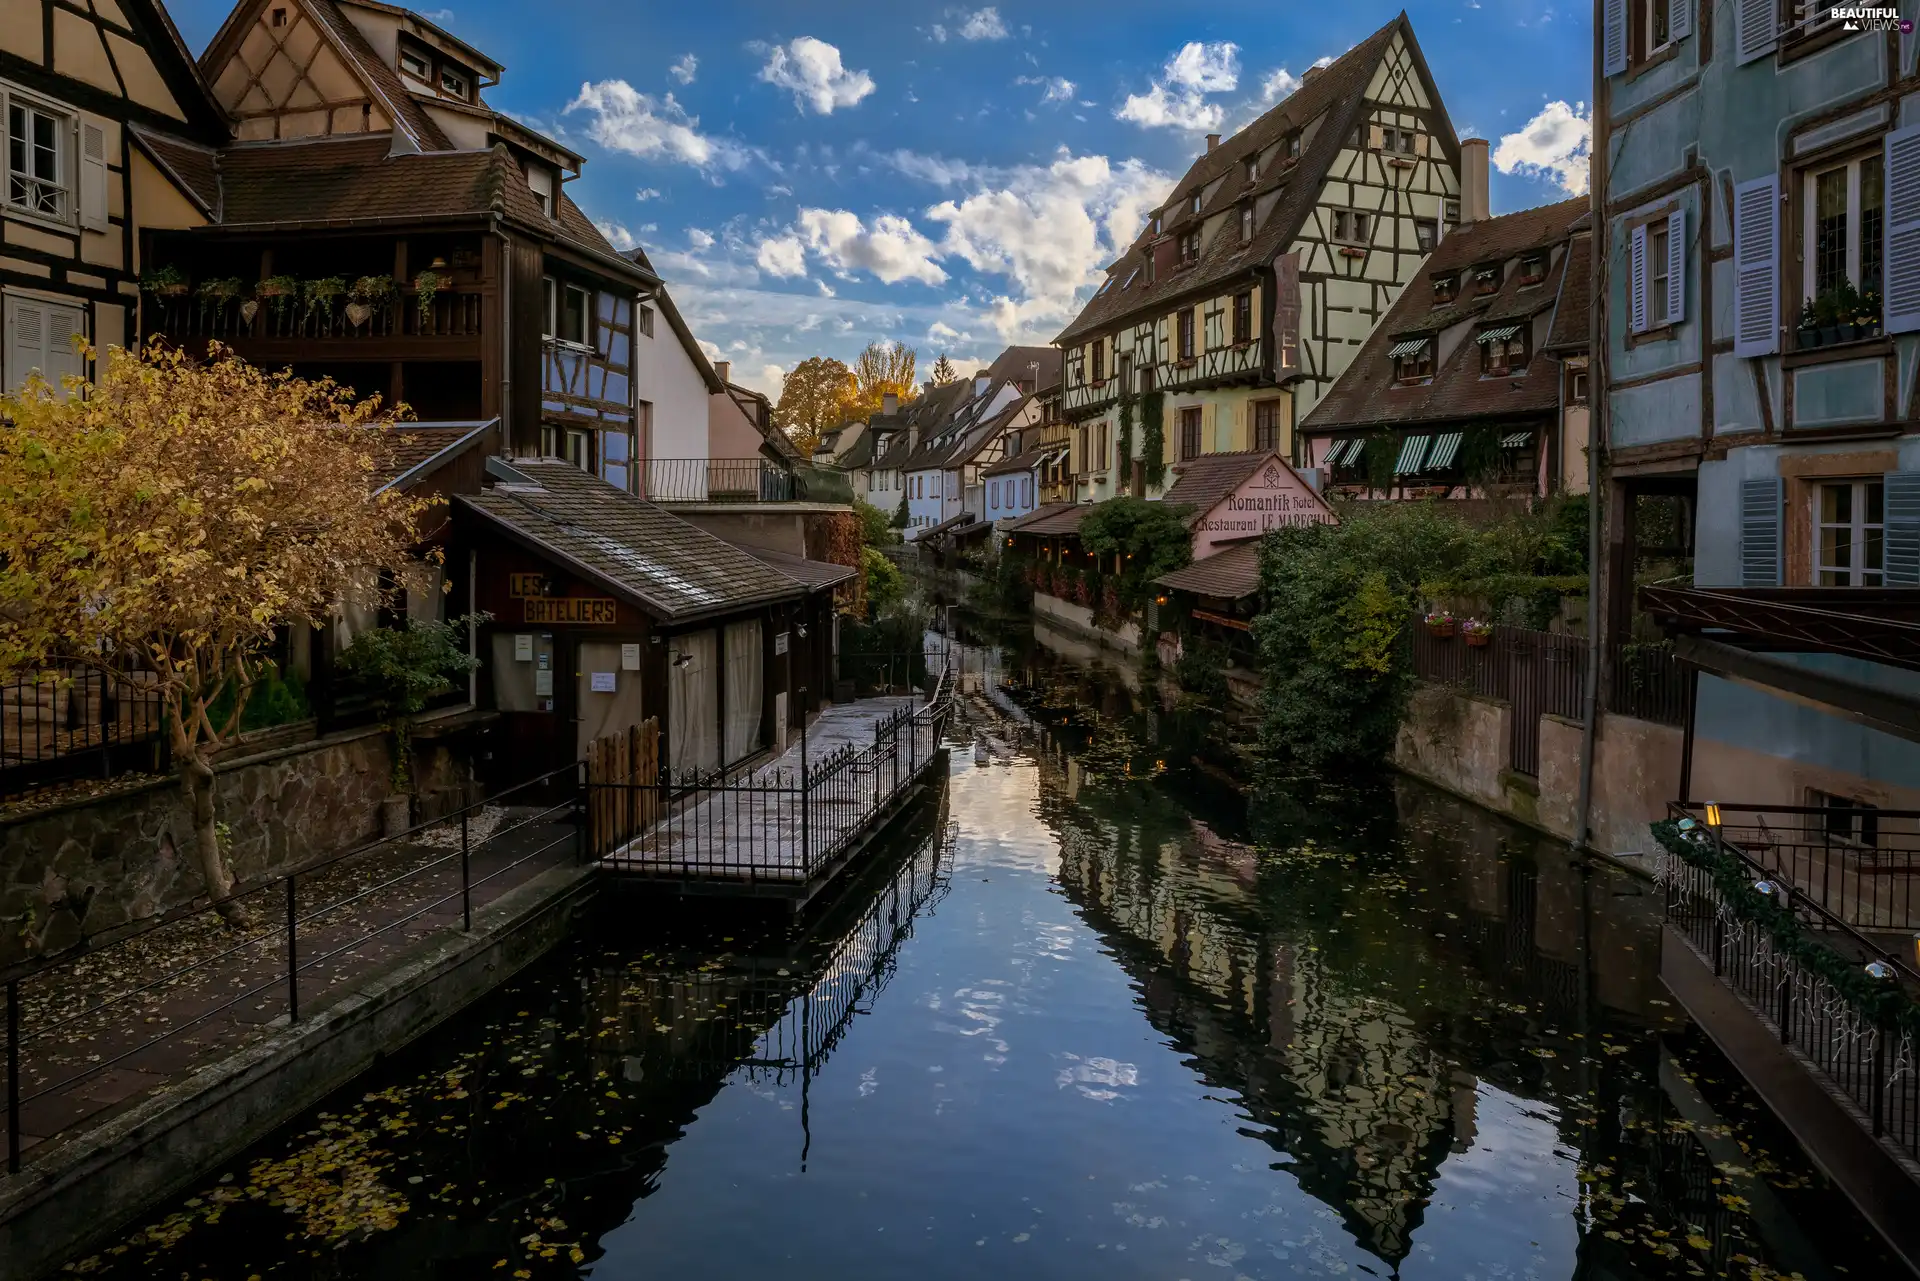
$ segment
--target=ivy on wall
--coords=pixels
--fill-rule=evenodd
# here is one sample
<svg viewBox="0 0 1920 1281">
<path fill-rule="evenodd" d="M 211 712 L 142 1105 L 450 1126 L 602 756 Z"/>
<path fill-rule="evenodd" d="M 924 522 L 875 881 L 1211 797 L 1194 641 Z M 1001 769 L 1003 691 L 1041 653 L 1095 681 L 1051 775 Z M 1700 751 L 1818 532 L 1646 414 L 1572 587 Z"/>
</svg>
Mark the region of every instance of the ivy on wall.
<svg viewBox="0 0 1920 1281">
<path fill-rule="evenodd" d="M 1140 406 L 1143 442 L 1142 456 L 1145 481 L 1149 487 L 1161 487 L 1164 483 L 1166 470 L 1163 413 L 1163 394 L 1156 390 L 1145 394 L 1140 400 Z"/>
<path fill-rule="evenodd" d="M 1117 458 L 1121 476 L 1117 486 L 1124 488 L 1127 483 L 1126 477 L 1133 454 L 1133 431 L 1135 407 L 1133 399 L 1123 397 L 1120 404 L 1117 444 Z"/>
</svg>

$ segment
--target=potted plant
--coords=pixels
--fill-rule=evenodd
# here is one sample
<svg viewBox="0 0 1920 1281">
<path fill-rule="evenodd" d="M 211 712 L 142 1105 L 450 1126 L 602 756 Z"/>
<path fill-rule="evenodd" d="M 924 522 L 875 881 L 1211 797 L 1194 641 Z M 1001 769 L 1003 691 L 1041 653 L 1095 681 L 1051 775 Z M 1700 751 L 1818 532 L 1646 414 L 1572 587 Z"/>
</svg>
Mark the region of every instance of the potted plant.
<svg viewBox="0 0 1920 1281">
<path fill-rule="evenodd" d="M 189 285 L 186 276 L 178 266 L 166 265 L 143 272 L 140 279 L 141 288 L 145 291 L 160 297 L 178 297 L 187 294 Z"/>
<path fill-rule="evenodd" d="M 1860 294 L 1850 279 L 1843 278 L 1833 291 L 1834 297 L 1835 324 L 1841 341 L 1852 341 L 1867 336 L 1857 319 L 1860 308 Z"/>
<path fill-rule="evenodd" d="M 1493 628 L 1491 623 L 1477 619 L 1468 619 L 1459 624 L 1459 631 L 1469 646 L 1484 647 L 1490 645 Z"/>
<path fill-rule="evenodd" d="M 376 309 L 389 305 L 396 289 L 396 281 L 390 276 L 372 275 L 358 278 L 351 287 L 345 313 L 347 320 L 356 327 L 363 325 L 370 319 Z"/>
<path fill-rule="evenodd" d="M 445 289 L 448 283 L 447 277 L 433 270 L 419 272 L 414 281 L 414 287 L 417 294 L 421 320 L 425 324 L 430 317 L 432 304 L 437 293 Z"/>
<path fill-rule="evenodd" d="M 1803 350 L 1816 348 L 1821 345 L 1821 337 L 1815 305 L 1813 299 L 1808 299 L 1803 304 L 1798 320 L 1796 332 L 1796 347 Z"/>
<path fill-rule="evenodd" d="M 1456 630 L 1456 619 L 1447 611 L 1441 610 L 1428 613 L 1425 617 L 1425 625 L 1430 634 L 1444 638 L 1452 637 Z"/>
<path fill-rule="evenodd" d="M 1863 338 L 1879 337 L 1883 329 L 1882 300 L 1879 291 L 1869 288 L 1858 293 L 1853 319 L 1857 336 Z"/>
<path fill-rule="evenodd" d="M 257 297 L 269 302 L 276 318 L 284 318 L 291 308 L 298 295 L 300 282 L 295 277 L 288 275 L 277 275 L 264 279 L 257 288 Z"/>
<path fill-rule="evenodd" d="M 1843 340 L 1843 316 L 1837 290 L 1829 289 L 1818 294 L 1814 301 L 1815 320 L 1820 332 L 1821 345 L 1835 345 Z"/>
<path fill-rule="evenodd" d="M 304 317 L 309 319 L 317 313 L 322 315 L 326 323 L 330 326 L 336 301 L 348 289 L 344 277 L 330 276 L 305 281 L 302 286 L 302 295 L 304 303 Z"/>
<path fill-rule="evenodd" d="M 244 289 L 244 282 L 238 278 L 217 278 L 202 281 L 195 291 L 199 299 L 203 320 L 209 312 L 217 315 L 222 314 L 227 305 L 239 297 Z"/>
</svg>

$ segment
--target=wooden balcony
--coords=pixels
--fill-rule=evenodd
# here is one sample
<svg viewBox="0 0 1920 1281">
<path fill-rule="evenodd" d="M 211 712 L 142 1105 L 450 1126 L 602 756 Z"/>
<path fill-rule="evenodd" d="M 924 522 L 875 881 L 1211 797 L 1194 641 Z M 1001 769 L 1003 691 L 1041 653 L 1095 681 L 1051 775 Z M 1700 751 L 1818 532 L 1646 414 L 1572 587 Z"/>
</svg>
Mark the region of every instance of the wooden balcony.
<svg viewBox="0 0 1920 1281">
<path fill-rule="evenodd" d="M 1260 339 L 1208 350 L 1188 359 L 1162 363 L 1156 367 L 1156 386 L 1163 390 L 1187 390 L 1239 381 L 1248 381 L 1262 374 L 1264 346 Z"/>
<path fill-rule="evenodd" d="M 415 291 L 407 290 L 386 303 L 359 305 L 342 296 L 329 308 L 311 307 L 296 298 L 212 301 L 190 296 L 148 299 L 148 332 L 190 349 L 217 340 L 250 360 L 263 363 L 322 360 L 476 359 L 487 328 L 488 295 L 478 289 L 449 289 L 438 291 L 424 307 Z"/>
<path fill-rule="evenodd" d="M 1062 410 L 1068 414 L 1089 413 L 1117 400 L 1121 382 L 1116 378 L 1108 378 L 1098 382 L 1090 382 L 1068 387 L 1063 391 Z"/>
</svg>

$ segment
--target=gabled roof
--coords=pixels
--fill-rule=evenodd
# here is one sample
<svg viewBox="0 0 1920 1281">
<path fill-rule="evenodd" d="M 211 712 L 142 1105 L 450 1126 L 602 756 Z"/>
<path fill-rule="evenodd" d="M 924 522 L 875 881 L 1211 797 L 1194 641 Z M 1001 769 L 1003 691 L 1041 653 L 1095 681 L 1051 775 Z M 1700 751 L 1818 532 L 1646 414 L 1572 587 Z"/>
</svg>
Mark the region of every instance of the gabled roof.
<svg viewBox="0 0 1920 1281">
<path fill-rule="evenodd" d="M 1108 270 L 1108 280 L 1054 341 L 1067 347 L 1089 332 L 1117 326 L 1136 313 L 1157 309 L 1174 299 L 1215 286 L 1269 264 L 1295 240 L 1319 197 L 1334 160 L 1367 110 L 1365 94 L 1373 72 L 1399 33 L 1436 106 L 1433 135 L 1443 154 L 1457 161 L 1459 146 L 1405 11 L 1321 70 L 1252 123 L 1197 159 L 1161 207 L 1162 237 L 1151 235 L 1151 225 Z M 1214 234 L 1194 266 L 1157 275 L 1151 282 L 1144 270 L 1156 242 L 1179 234 L 1242 200 L 1277 191 L 1281 194 L 1249 242 L 1241 242 L 1234 227 Z M 1245 161 L 1266 151 L 1317 119 L 1321 122 L 1293 167 L 1271 166 L 1250 188 L 1241 176 Z M 1191 199 L 1218 179 L 1224 179 L 1197 216 L 1191 212 Z"/>
<path fill-rule="evenodd" d="M 144 152 L 183 195 L 193 202 L 210 221 L 218 221 L 221 213 L 221 196 L 218 152 L 213 148 L 148 129 L 136 123 L 129 123 L 128 130 L 130 140 Z"/>
<path fill-rule="evenodd" d="M 384 431 L 375 449 L 377 492 L 392 488 L 406 489 L 425 480 L 448 463 L 482 444 L 499 425 L 500 419 L 461 423 L 439 422 L 400 424 Z"/>
<path fill-rule="evenodd" d="M 742 551 L 808 588 L 815 591 L 833 587 L 857 577 L 861 572 L 857 568 L 832 562 L 812 560 L 773 550 L 742 543 L 733 543 Z"/>
<path fill-rule="evenodd" d="M 185 117 L 184 124 L 127 98 L 124 105 L 131 121 L 169 130 L 184 130 L 203 142 L 223 141 L 228 135 L 229 121 L 161 0 L 119 0 L 117 13 L 136 36 L 136 41 L 146 52 Z"/>
<path fill-rule="evenodd" d="M 676 623 L 717 616 L 803 595 L 802 585 L 755 556 L 560 459 L 518 459 L 510 467 L 534 484 L 497 484 L 476 495 L 462 495 L 457 501 L 511 538 L 626 599 L 663 621 Z"/>
<path fill-rule="evenodd" d="M 1203 596 L 1236 600 L 1254 594 L 1260 587 L 1259 539 L 1236 544 L 1181 569 L 1161 576 L 1154 581 L 1161 586 Z"/>
<path fill-rule="evenodd" d="M 1584 256 L 1569 252 L 1573 225 L 1585 215 L 1589 201 L 1583 197 L 1462 226 L 1448 233 L 1422 270 L 1411 280 L 1334 386 L 1299 426 L 1307 432 L 1555 412 L 1559 403 L 1558 365 L 1538 349 L 1526 370 L 1507 376 L 1481 376 L 1475 332 L 1497 322 L 1526 323 L 1554 308 L 1556 329 L 1564 318 L 1570 332 L 1584 333 L 1586 307 L 1569 299 L 1569 287 L 1584 300 L 1586 275 Z M 1415 336 L 1439 336 L 1457 327 L 1470 324 L 1444 363 L 1424 383 L 1400 385 L 1390 350 L 1397 343 Z M 1462 289 L 1471 290 L 1471 268 L 1497 262 L 1506 270 L 1500 290 L 1490 296 L 1468 297 L 1436 309 L 1432 304 L 1434 278 L 1460 272 Z M 1556 251 L 1542 282 L 1523 286 L 1516 259 L 1532 251 Z"/>
<path fill-rule="evenodd" d="M 1018 383 L 1025 380 L 1033 380 L 1035 392 L 1060 381 L 1063 353 L 1055 346 L 1010 346 L 997 356 L 986 371 L 990 378 Z"/>
<path fill-rule="evenodd" d="M 1050 446 L 1037 446 L 995 463 L 982 470 L 983 476 L 995 476 L 1012 473 L 1021 473 L 1035 469 L 1048 455 L 1063 447 L 1056 445 Z"/>
<path fill-rule="evenodd" d="M 1192 505 L 1195 515 L 1204 515 L 1248 480 L 1267 462 L 1279 456 L 1272 449 L 1204 454 L 1177 465 L 1178 478 L 1164 493 L 1163 502 Z"/>
<path fill-rule="evenodd" d="M 1006 532 L 1039 535 L 1068 535 L 1076 532 L 1086 513 L 1092 509 L 1092 505 L 1067 502 L 1057 502 L 1042 505 L 1030 513 L 1005 526 Z"/>
</svg>

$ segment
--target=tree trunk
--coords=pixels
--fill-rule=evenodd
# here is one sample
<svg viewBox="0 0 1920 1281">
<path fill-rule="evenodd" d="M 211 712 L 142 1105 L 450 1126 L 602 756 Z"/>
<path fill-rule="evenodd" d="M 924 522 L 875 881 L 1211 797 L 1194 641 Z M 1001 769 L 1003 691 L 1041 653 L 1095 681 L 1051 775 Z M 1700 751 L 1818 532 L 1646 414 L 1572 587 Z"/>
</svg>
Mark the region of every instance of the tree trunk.
<svg viewBox="0 0 1920 1281">
<path fill-rule="evenodd" d="M 216 824 L 214 801 L 215 771 L 203 752 L 189 751 L 181 755 L 180 774 L 182 787 L 190 812 L 196 857 L 207 893 L 222 918 L 232 924 L 242 926 L 251 924 L 251 919 L 244 906 L 232 897 L 234 879 L 221 849 Z"/>
</svg>

